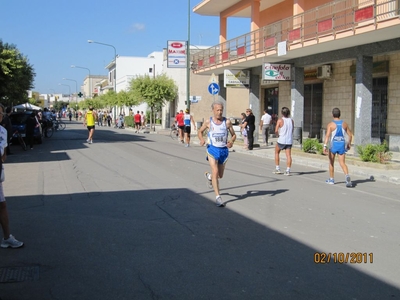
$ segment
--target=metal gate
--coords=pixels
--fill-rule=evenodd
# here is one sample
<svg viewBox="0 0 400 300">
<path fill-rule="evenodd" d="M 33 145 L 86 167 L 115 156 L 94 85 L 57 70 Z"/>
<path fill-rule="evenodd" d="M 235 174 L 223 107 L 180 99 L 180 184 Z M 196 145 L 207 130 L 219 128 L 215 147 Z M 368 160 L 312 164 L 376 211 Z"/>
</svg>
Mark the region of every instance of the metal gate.
<svg viewBox="0 0 400 300">
<path fill-rule="evenodd" d="M 319 137 L 322 124 L 322 107 L 323 83 L 318 83 L 316 84 L 309 84 L 304 86 L 304 112 L 303 135 L 307 135 L 309 138 Z"/>
<path fill-rule="evenodd" d="M 373 81 L 372 109 L 371 132 L 371 137 L 380 139 L 381 143 L 385 139 L 387 118 L 387 92 L 388 80 L 387 76 L 382 78 L 374 78 Z"/>
</svg>

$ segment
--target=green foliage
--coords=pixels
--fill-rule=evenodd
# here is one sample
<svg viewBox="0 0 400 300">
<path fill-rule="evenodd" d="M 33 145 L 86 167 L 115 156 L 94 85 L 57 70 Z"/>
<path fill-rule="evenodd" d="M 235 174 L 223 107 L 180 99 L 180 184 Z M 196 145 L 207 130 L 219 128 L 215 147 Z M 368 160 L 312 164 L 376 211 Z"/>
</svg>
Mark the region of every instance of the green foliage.
<svg viewBox="0 0 400 300">
<path fill-rule="evenodd" d="M 61 110 L 63 107 L 67 107 L 68 106 L 68 102 L 60 101 L 58 101 L 54 103 L 53 108 L 57 111 Z"/>
<path fill-rule="evenodd" d="M 15 45 L 4 43 L 0 40 L 0 100 L 4 105 L 8 105 L 28 102 L 28 96 L 26 91 L 32 89 L 35 75 L 33 67 L 29 63 L 27 57 L 22 55 L 16 47 Z"/>
<path fill-rule="evenodd" d="M 154 79 L 147 75 L 138 77 L 133 79 L 130 83 L 130 91 L 133 98 L 138 104 L 143 102 L 147 103 L 151 110 L 150 119 L 149 118 L 151 124 L 156 111 L 160 111 L 162 107 L 165 102 L 170 102 L 176 99 L 178 89 L 174 81 L 164 74 L 156 76 Z"/>
<path fill-rule="evenodd" d="M 161 108 L 164 102 L 169 102 L 174 100 L 177 96 L 177 87 L 172 79 L 169 78 L 164 74 L 156 76 L 158 77 L 152 78 L 147 75 L 138 77 L 132 80 L 130 84 L 130 90 L 134 99 L 139 103 L 145 102 L 152 108 Z"/>
<path fill-rule="evenodd" d="M 389 152 L 389 148 L 387 143 L 385 139 L 382 144 L 368 144 L 363 146 L 361 145 L 357 146 L 357 151 L 360 156 L 361 160 L 366 162 L 385 163 L 386 163 L 391 160 L 392 156 L 392 152 Z"/>
<path fill-rule="evenodd" d="M 322 154 L 323 152 L 323 145 L 316 139 L 312 139 L 308 138 L 304 140 L 302 146 L 303 151 L 307 153 L 315 153 Z"/>
<path fill-rule="evenodd" d="M 125 122 L 125 127 L 134 127 L 134 121 L 133 116 L 127 116 L 124 118 Z"/>
</svg>

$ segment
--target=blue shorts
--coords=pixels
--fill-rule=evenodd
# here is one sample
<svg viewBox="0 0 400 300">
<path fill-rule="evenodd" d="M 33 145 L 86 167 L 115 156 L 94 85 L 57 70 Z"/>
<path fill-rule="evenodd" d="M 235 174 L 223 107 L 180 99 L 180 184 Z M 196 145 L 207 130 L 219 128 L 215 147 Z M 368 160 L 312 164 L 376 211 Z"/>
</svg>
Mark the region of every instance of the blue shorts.
<svg viewBox="0 0 400 300">
<path fill-rule="evenodd" d="M 329 149 L 332 154 L 337 154 L 342 155 L 346 153 L 345 141 L 337 142 L 339 141 L 334 141 L 332 144 L 331 148 Z"/>
<path fill-rule="evenodd" d="M 208 145 L 207 148 L 207 153 L 208 155 L 206 159 L 208 160 L 208 156 L 209 156 L 213 158 L 217 161 L 218 161 L 218 164 L 224 164 L 227 162 L 229 153 L 229 149 L 226 147 L 221 147 L 223 148 L 212 146 L 213 145 Z"/>
<path fill-rule="evenodd" d="M 284 150 L 293 148 L 292 147 L 292 144 L 283 144 L 277 143 L 278 146 L 280 150 Z"/>
</svg>

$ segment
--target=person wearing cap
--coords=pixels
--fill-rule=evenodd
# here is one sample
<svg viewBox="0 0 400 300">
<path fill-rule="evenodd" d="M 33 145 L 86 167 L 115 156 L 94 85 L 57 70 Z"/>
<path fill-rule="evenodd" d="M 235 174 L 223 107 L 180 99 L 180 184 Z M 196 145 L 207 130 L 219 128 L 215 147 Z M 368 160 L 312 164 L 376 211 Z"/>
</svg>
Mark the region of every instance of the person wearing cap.
<svg viewBox="0 0 400 300">
<path fill-rule="evenodd" d="M 185 110 L 184 119 L 184 133 L 186 141 L 186 143 L 185 147 L 189 147 L 190 145 L 191 123 L 192 124 L 193 122 L 193 127 L 195 131 L 196 129 L 196 128 L 192 115 L 190 115 L 190 110 L 188 109 Z"/>
<path fill-rule="evenodd" d="M 93 135 L 95 130 L 96 114 L 94 111 L 92 106 L 90 106 L 88 111 L 85 113 L 84 120 L 84 126 L 86 126 L 89 132 L 88 138 L 87 141 L 90 144 L 94 143 L 93 142 Z"/>
</svg>

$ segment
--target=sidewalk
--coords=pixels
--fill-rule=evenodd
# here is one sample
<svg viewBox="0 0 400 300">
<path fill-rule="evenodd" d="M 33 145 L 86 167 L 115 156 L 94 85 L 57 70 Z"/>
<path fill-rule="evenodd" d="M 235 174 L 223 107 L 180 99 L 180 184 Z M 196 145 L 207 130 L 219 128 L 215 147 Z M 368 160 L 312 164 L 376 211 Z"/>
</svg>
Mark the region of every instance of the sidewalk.
<svg viewBox="0 0 400 300">
<path fill-rule="evenodd" d="M 346 156 L 346 163 L 349 169 L 350 175 L 357 175 L 366 179 L 391 183 L 400 184 L 400 152 L 392 152 L 393 154 L 391 162 L 387 165 L 375 163 L 362 162 L 358 157 L 354 156 L 354 148 L 351 148 Z M 302 151 L 299 144 L 294 144 L 292 151 L 292 169 L 296 169 L 295 165 L 302 165 L 324 170 L 328 170 L 328 157 L 324 155 L 306 153 Z M 259 144 L 255 144 L 254 149 L 250 151 L 243 148 L 243 140 L 239 137 L 233 146 L 232 151 L 248 155 L 252 155 L 273 160 L 274 160 L 275 150 L 275 145 L 278 138 L 269 138 L 269 146 L 259 146 Z M 166 129 L 156 129 L 156 133 L 159 134 L 169 135 L 170 131 Z M 335 165 L 335 171 L 340 174 L 342 171 L 336 158 Z M 197 144 L 199 143 L 196 134 L 192 134 L 191 139 L 192 143 Z M 281 153 L 280 157 L 281 163 L 286 161 L 285 154 Z"/>
</svg>

